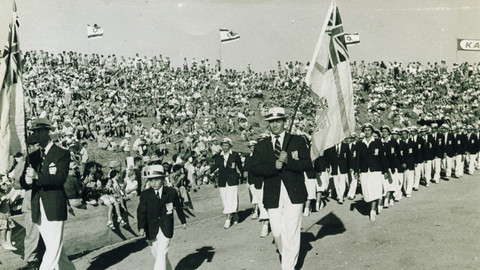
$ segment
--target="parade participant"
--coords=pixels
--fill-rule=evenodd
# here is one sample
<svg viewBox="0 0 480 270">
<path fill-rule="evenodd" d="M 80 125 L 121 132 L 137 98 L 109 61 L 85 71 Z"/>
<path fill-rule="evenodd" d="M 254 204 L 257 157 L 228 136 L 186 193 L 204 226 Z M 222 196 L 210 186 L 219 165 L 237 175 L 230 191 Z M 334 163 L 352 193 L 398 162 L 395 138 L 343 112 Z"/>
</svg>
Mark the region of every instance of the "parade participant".
<svg viewBox="0 0 480 270">
<path fill-rule="evenodd" d="M 357 173 L 361 184 L 364 201 L 370 204 L 370 220 L 375 221 L 379 209 L 378 204 L 379 200 L 382 198 L 384 178 L 388 177 L 388 168 L 381 140 L 379 139 L 374 139 L 373 135 L 374 129 L 370 123 L 367 123 L 362 126 L 362 132 L 365 133 L 365 137 L 358 145 Z"/>
<path fill-rule="evenodd" d="M 333 179 L 335 189 L 338 203 L 343 204 L 344 200 L 344 196 L 346 188 L 346 184 L 348 179 L 349 167 L 349 162 L 351 162 L 351 155 L 350 150 L 346 142 L 343 141 L 330 148 L 326 149 L 324 153 L 327 164 L 327 170 L 329 170 L 331 175 Z"/>
<path fill-rule="evenodd" d="M 413 141 L 409 136 L 409 128 L 405 128 L 401 130 L 402 138 L 399 144 L 400 146 L 400 151 L 402 166 L 404 170 L 403 187 L 406 198 L 410 198 L 412 193 L 414 180 L 414 172 L 415 168 L 414 155 L 414 150 L 415 146 Z"/>
<path fill-rule="evenodd" d="M 222 151 L 214 156 L 214 163 L 211 168 L 211 172 L 218 170 L 217 182 L 222 200 L 223 208 L 224 208 L 223 212 L 226 216 L 226 220 L 224 225 L 224 229 L 230 228 L 232 216 L 233 218 L 234 224 L 238 223 L 238 217 L 237 213 L 238 209 L 238 187 L 243 170 L 243 168 L 239 153 L 235 151 L 232 151 L 232 141 L 228 138 L 224 138 L 221 142 Z"/>
<path fill-rule="evenodd" d="M 164 185 L 165 173 L 162 165 L 152 165 L 147 168 L 146 178 L 151 186 L 140 194 L 140 199 L 137 211 L 138 228 L 140 236 L 146 236 L 148 243 L 151 247 L 151 252 L 155 259 L 155 264 L 154 269 L 158 270 L 173 269 L 169 260 L 168 255 L 169 244 L 174 232 L 174 225 L 173 210 L 175 209 L 184 229 L 188 228 L 187 227 L 186 219 L 176 191 L 172 188 L 168 187 Z"/>
<path fill-rule="evenodd" d="M 393 195 L 394 201 L 400 201 L 402 197 L 402 189 L 403 185 L 405 168 L 401 165 L 403 165 L 403 158 L 400 144 L 401 140 L 399 136 L 400 136 L 401 130 L 398 128 L 393 128 L 392 135 L 392 140 L 395 141 L 397 152 L 395 161 L 397 162 L 396 171 L 392 174 L 392 178 L 394 182 L 394 190 Z"/>
<path fill-rule="evenodd" d="M 424 160 L 424 154 L 425 142 L 423 138 L 418 133 L 418 129 L 415 125 L 410 127 L 411 136 L 411 140 L 414 144 L 414 157 L 415 165 L 414 176 L 413 189 L 414 191 L 418 191 L 421 178 L 422 178 L 424 172 L 424 168 L 423 164 Z"/>
<path fill-rule="evenodd" d="M 18 249 L 14 246 L 14 242 L 12 242 L 12 229 L 15 228 L 15 224 L 11 217 L 11 212 L 10 214 L 11 209 L 10 205 L 13 198 L 11 198 L 12 184 L 8 177 L 0 174 L 0 241 L 1 245 L 5 250 L 9 250 L 14 251 Z"/>
<path fill-rule="evenodd" d="M 263 202 L 263 177 L 255 175 L 252 170 L 252 163 L 253 159 L 252 157 L 254 148 L 257 143 L 258 142 L 254 140 L 250 140 L 248 146 L 251 152 L 245 157 L 244 166 L 244 170 L 248 173 L 247 178 L 248 176 L 249 189 L 251 193 L 252 197 L 252 203 L 255 207 L 252 219 L 258 219 L 263 222 L 263 226 L 261 232 L 260 237 L 264 237 L 268 236 L 269 232 L 269 220 L 267 211 L 264 207 Z"/>
<path fill-rule="evenodd" d="M 300 247 L 300 234 L 303 205 L 307 198 L 307 193 L 304 178 L 304 172 L 312 168 L 312 163 L 310 159 L 310 154 L 304 138 L 297 135 L 288 134 L 285 129 L 286 116 L 284 108 L 278 107 L 270 108 L 265 119 L 268 123 L 268 127 L 270 132 L 270 137 L 259 141 L 255 147 L 253 155 L 253 172 L 264 177 L 264 195 L 263 199 L 264 205 L 268 212 L 272 231 L 276 245 L 281 256 L 281 265 L 282 269 L 294 269 L 299 255 Z"/>
<path fill-rule="evenodd" d="M 432 135 L 433 134 L 429 134 L 428 135 L 429 131 L 428 127 L 424 126 L 420 128 L 420 134 L 424 140 L 425 144 L 424 145 L 424 164 L 423 162 L 424 170 L 424 174 L 423 172 L 426 187 L 430 187 L 430 182 L 432 181 L 432 177 L 433 161 L 435 157 L 435 141 Z"/>
<path fill-rule="evenodd" d="M 444 123 L 446 124 L 442 124 L 441 129 L 443 140 L 442 148 L 443 150 L 443 166 L 445 169 L 445 173 L 446 171 L 445 177 L 447 180 L 451 177 L 453 165 L 453 161 L 455 154 L 455 150 L 454 145 L 455 139 L 453 134 L 449 132 L 450 128 L 448 124 Z"/>
<path fill-rule="evenodd" d="M 476 130 L 470 125 L 468 126 L 467 127 L 468 131 L 467 138 L 468 142 L 466 148 L 467 171 L 468 174 L 473 174 L 475 169 L 475 164 L 477 153 L 478 151 L 477 146 L 479 143 L 479 138 L 478 138 L 476 133 L 474 131 Z"/>
<path fill-rule="evenodd" d="M 398 173 L 397 168 L 400 162 L 399 159 L 399 148 L 397 142 L 391 138 L 391 128 L 387 125 L 383 125 L 380 129 L 382 136 L 381 140 L 383 145 L 384 150 L 384 154 L 387 160 L 388 167 L 389 177 L 383 180 L 383 197 L 380 201 L 379 207 L 381 207 L 383 202 L 383 207 L 387 208 L 394 205 L 393 193 L 395 190 L 395 184 L 394 179 Z"/>
<path fill-rule="evenodd" d="M 70 155 L 69 151 L 62 148 L 54 144 L 50 138 L 49 132 L 54 130 L 55 128 L 47 118 L 39 118 L 34 122 L 34 126 L 30 129 L 34 132 L 27 140 L 32 143 L 38 143 L 41 147 L 36 151 L 32 152 L 29 157 L 30 167 L 26 168 L 26 174 L 22 177 L 21 182 L 23 188 L 32 190 L 31 210 L 32 216 L 32 220 L 38 228 L 46 249 L 40 266 L 40 270 L 60 269 L 75 269 L 74 265 L 68 258 L 63 248 L 63 240 L 64 222 L 67 218 L 67 200 L 63 186 L 65 182 L 69 171 Z"/>
<path fill-rule="evenodd" d="M 443 157 L 443 141 L 444 139 L 442 134 L 438 132 L 438 124 L 436 123 L 432 123 L 431 128 L 432 126 L 432 132 L 431 136 L 433 137 L 434 150 L 435 148 L 434 154 L 435 156 L 433 162 L 433 171 L 434 169 L 433 175 L 432 182 L 438 184 L 440 179 L 442 167 L 441 165 L 441 161 Z"/>
<path fill-rule="evenodd" d="M 356 158 L 357 160 L 357 150 L 356 133 L 352 133 L 347 142 L 348 142 L 349 151 L 350 151 L 351 160 L 349 163 L 349 172 L 348 176 L 349 182 L 349 186 L 347 196 L 350 200 L 354 200 L 356 195 L 358 180 L 355 176 L 355 172 L 357 168 L 355 167 L 357 163 Z"/>
<path fill-rule="evenodd" d="M 455 139 L 454 144 L 455 154 L 454 161 L 454 165 L 455 177 L 458 178 L 462 177 L 464 173 L 464 167 L 465 153 L 468 141 L 467 140 L 467 136 L 464 132 L 463 126 L 459 123 L 457 126 L 456 132 L 454 136 Z"/>
</svg>

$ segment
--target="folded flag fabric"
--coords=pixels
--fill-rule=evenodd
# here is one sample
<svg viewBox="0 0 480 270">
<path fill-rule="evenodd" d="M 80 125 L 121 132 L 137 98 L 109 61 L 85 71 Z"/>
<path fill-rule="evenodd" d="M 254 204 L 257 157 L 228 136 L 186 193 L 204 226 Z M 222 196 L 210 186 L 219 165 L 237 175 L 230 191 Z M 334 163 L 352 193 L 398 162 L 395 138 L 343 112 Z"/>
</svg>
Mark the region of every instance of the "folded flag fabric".
<svg viewBox="0 0 480 270">
<path fill-rule="evenodd" d="M 87 24 L 87 38 L 90 39 L 99 38 L 103 37 L 104 31 L 101 27 L 96 24 L 95 24 L 92 26 L 91 26 Z"/>
<path fill-rule="evenodd" d="M 240 38 L 240 35 L 234 32 L 224 28 L 223 28 L 221 29 L 220 30 L 220 39 L 222 43 L 228 42 L 232 41 L 237 40 Z"/>
</svg>

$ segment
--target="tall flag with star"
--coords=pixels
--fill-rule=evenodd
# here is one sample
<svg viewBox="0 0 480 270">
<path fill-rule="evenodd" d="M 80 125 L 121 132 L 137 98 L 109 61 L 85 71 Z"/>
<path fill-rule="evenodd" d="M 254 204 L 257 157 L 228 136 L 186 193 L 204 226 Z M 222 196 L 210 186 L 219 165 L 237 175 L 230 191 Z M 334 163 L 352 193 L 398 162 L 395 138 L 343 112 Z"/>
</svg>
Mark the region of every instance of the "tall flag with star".
<svg viewBox="0 0 480 270">
<path fill-rule="evenodd" d="M 223 28 L 221 29 L 220 30 L 220 37 L 221 43 L 224 43 L 234 41 L 239 39 L 240 37 L 240 35 L 239 34 L 224 28 Z"/>
<path fill-rule="evenodd" d="M 18 31 L 19 25 L 16 13 L 17 9 L 14 1 L 13 8 L 13 13 L 12 20 L 9 24 L 8 37 L 6 44 L 1 53 L 0 66 L 0 159 L 0 174 L 4 174 L 8 171 L 10 156 L 18 152 L 26 154 L 25 129 L 25 120 L 24 97 L 22 82 L 21 54 L 18 36 Z"/>
<path fill-rule="evenodd" d="M 88 23 L 87 25 L 87 38 L 90 39 L 101 38 L 103 37 L 104 31 L 101 27 L 96 24 L 95 24 L 92 26 L 91 27 Z"/>
<path fill-rule="evenodd" d="M 355 128 L 355 122 L 353 98 L 353 90 L 349 59 L 342 22 L 336 3 L 332 1 L 307 73 L 305 81 L 319 99 L 321 105 L 316 109 L 315 124 L 315 129 L 312 136 L 311 155 L 312 161 L 323 155 L 325 149 L 329 148 L 340 142 L 353 133 Z"/>
</svg>

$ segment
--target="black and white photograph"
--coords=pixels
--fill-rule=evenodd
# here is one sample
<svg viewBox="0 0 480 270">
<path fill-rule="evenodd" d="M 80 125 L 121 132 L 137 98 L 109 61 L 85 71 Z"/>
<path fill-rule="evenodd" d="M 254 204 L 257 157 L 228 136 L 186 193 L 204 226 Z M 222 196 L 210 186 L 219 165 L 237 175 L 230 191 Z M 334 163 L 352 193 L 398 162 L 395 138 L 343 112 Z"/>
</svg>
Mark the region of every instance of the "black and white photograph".
<svg viewBox="0 0 480 270">
<path fill-rule="evenodd" d="M 480 269 L 480 44 L 480 2 L 476 0 L 360 0 L 84 0 L 0 0 L 0 270 L 191 270 L 408 269 Z"/>
</svg>

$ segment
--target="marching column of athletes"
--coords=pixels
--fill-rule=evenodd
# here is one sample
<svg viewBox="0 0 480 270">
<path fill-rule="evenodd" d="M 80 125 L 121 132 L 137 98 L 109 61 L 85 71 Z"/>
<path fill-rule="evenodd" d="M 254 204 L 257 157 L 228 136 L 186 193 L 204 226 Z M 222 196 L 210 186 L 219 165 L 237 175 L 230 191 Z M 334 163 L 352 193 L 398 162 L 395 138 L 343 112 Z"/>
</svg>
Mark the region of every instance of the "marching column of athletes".
<svg viewBox="0 0 480 270">
<path fill-rule="evenodd" d="M 436 122 L 423 127 L 412 126 L 404 128 L 390 128 L 387 124 L 376 129 L 369 123 L 362 126 L 362 132 L 358 134 L 354 133 L 339 144 L 325 150 L 324 155 L 313 161 L 313 168 L 304 172 L 305 184 L 308 195 L 304 207 L 303 216 L 309 216 L 314 211 L 318 211 L 324 207 L 328 197 L 334 198 L 339 204 L 343 204 L 345 199 L 354 200 L 357 194 L 361 194 L 366 202 L 370 204 L 370 220 L 375 221 L 377 215 L 381 213 L 384 208 L 392 207 L 403 198 L 411 198 L 422 184 L 428 189 L 432 183 L 439 184 L 441 179 L 459 178 L 465 174 L 472 174 L 480 168 L 480 134 L 478 125 L 450 125 L 446 123 L 439 126 Z M 261 200 L 257 194 L 263 194 L 261 180 L 250 171 L 247 176 L 255 181 L 249 181 L 252 194 L 252 203 L 256 207 L 251 219 L 257 219 L 263 208 Z M 267 221 L 262 228 L 261 237 L 268 235 L 266 231 Z M 249 148 L 254 147 L 255 141 L 249 141 Z M 262 220 L 268 220 L 268 215 L 263 215 Z M 247 172 L 249 166 L 244 166 Z M 264 139 L 262 135 L 260 140 Z"/>
<path fill-rule="evenodd" d="M 466 173 L 471 174 L 480 168 L 480 153 L 479 126 L 465 126 L 461 124 L 450 126 L 444 122 L 440 127 L 435 122 L 428 126 L 401 128 L 390 128 L 387 124 L 376 129 L 371 123 L 363 124 L 360 135 L 355 133 L 341 142 L 325 150 L 323 155 L 312 161 L 308 155 L 309 140 L 306 136 L 292 135 L 285 131 L 286 116 L 283 108 L 277 107 L 269 110 L 265 119 L 268 123 L 268 132 L 261 134 L 258 141 L 248 141 L 250 151 L 244 158 L 242 167 L 238 153 L 231 150 L 232 144 L 230 138 L 224 138 L 222 142 L 222 152 L 216 156 L 214 170 L 219 170 L 218 180 L 227 179 L 227 188 L 234 187 L 234 192 L 229 193 L 221 192 L 224 212 L 227 216 L 224 228 L 229 229 L 232 223 L 237 224 L 238 198 L 236 186 L 246 171 L 254 210 L 251 219 L 258 219 L 263 222 L 260 238 L 268 236 L 271 228 L 281 260 L 282 269 L 294 269 L 299 253 L 299 231 L 301 224 L 301 216 L 309 216 L 313 210 L 318 211 L 326 206 L 327 197 L 335 198 L 339 204 L 343 204 L 345 199 L 354 200 L 358 192 L 370 207 L 369 219 L 374 222 L 384 208 L 391 208 L 404 197 L 410 199 L 422 184 L 428 189 L 432 183 L 439 184 L 441 178 L 448 181 L 451 177 L 460 178 Z"/>
</svg>

